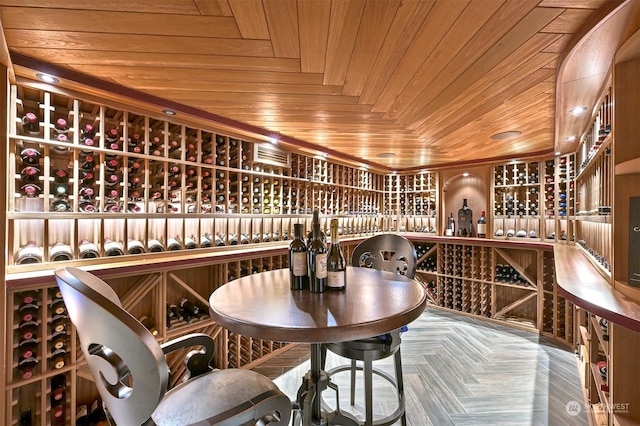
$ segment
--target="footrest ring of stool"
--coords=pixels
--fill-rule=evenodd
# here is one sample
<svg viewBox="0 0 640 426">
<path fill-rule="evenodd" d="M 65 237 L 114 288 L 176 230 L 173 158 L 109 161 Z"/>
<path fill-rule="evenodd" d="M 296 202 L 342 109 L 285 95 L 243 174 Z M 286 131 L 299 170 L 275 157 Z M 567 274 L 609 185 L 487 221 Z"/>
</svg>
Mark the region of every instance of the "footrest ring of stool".
<svg viewBox="0 0 640 426">
<path fill-rule="evenodd" d="M 374 419 L 373 426 L 390 426 L 399 420 L 405 414 L 405 398 L 403 394 L 402 396 L 398 390 L 396 380 L 391 375 L 374 367 L 372 369 L 372 373 L 384 379 L 391 384 L 395 391 L 398 401 L 398 406 L 395 411 L 385 417 Z M 345 371 L 351 372 L 351 365 L 341 365 L 326 372 L 330 380 L 334 374 Z M 322 398 L 322 406 L 326 409 L 330 409 Z M 355 367 L 358 370 L 363 371 L 363 367 L 359 365 Z M 364 425 L 364 421 L 360 423 Z"/>
</svg>

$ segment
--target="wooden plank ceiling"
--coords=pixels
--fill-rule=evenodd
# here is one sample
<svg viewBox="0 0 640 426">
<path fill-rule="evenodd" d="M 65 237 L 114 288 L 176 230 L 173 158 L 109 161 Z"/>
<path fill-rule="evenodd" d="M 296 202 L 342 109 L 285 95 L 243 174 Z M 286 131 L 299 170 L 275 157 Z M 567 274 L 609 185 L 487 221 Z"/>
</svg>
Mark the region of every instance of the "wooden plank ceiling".
<svg viewBox="0 0 640 426">
<path fill-rule="evenodd" d="M 10 51 L 307 142 L 394 169 L 418 168 L 554 151 L 556 85 L 557 70 L 572 37 L 608 0 L 134 0 L 95 1 L 91 0 L 0 0 L 0 19 Z M 497 141 L 490 138 L 495 133 L 518 130 L 521 136 Z"/>
</svg>

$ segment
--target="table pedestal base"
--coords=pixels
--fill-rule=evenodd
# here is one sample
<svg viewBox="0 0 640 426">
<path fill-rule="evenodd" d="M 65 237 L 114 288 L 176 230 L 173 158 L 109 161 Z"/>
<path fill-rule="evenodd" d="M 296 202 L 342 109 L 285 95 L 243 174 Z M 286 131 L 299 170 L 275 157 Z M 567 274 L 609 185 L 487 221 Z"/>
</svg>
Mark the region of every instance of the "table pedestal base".
<svg viewBox="0 0 640 426">
<path fill-rule="evenodd" d="M 305 375 L 297 394 L 297 402 L 300 410 L 294 410 L 294 426 L 321 426 L 325 425 L 344 426 L 359 426 L 360 422 L 350 414 L 341 412 L 339 406 L 339 402 L 337 402 L 336 410 L 332 412 L 323 412 L 321 393 L 329 387 L 336 392 L 336 401 L 339 401 L 338 392 L 338 388 L 335 384 L 330 382 L 329 377 L 325 371 L 320 368 L 321 344 L 311 344 L 311 368 Z"/>
</svg>

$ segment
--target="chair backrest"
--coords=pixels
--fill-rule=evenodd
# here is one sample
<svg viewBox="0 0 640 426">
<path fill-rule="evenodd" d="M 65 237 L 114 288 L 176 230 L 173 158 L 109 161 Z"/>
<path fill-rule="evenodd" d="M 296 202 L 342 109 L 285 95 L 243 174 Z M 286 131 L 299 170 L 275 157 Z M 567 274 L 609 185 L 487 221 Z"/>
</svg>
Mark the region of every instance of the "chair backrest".
<svg viewBox="0 0 640 426">
<path fill-rule="evenodd" d="M 351 264 L 354 266 L 365 267 L 402 274 L 410 278 L 414 278 L 417 266 L 417 258 L 415 249 L 412 243 L 402 236 L 395 234 L 380 234 L 367 239 L 356 246 L 351 257 Z"/>
<path fill-rule="evenodd" d="M 107 410 L 117 425 L 142 425 L 149 421 L 151 415 L 167 391 L 169 371 L 163 351 L 154 337 L 137 319 L 123 309 L 117 295 L 109 285 L 92 274 L 73 267 L 68 267 L 55 270 L 56 278 L 71 320 L 76 328 L 82 350 L 95 381 L 96 386 Z"/>
</svg>

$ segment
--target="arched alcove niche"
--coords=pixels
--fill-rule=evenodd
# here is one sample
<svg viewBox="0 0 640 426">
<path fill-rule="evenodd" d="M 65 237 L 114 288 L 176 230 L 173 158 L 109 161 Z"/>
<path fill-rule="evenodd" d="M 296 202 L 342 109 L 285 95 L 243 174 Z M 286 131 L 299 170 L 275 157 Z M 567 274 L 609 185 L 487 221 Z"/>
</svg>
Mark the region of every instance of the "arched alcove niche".
<svg viewBox="0 0 640 426">
<path fill-rule="evenodd" d="M 486 210 L 489 201 L 488 198 L 486 177 L 486 173 L 475 173 L 472 171 L 468 172 L 454 174 L 446 178 L 442 186 L 442 218 L 444 219 L 442 225 L 444 235 L 444 227 L 446 227 L 447 219 L 451 213 L 458 224 L 458 210 L 462 207 L 464 199 L 468 199 L 467 204 L 473 213 L 473 232 L 475 237 L 476 223 L 481 214 L 481 211 Z"/>
</svg>

